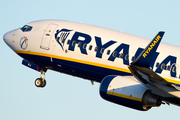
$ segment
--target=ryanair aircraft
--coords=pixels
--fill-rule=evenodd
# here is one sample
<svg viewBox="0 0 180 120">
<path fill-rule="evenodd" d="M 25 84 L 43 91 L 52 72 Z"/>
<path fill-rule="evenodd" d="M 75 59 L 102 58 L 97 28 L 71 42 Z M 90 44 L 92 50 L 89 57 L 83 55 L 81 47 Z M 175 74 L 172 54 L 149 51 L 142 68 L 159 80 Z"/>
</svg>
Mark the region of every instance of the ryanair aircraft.
<svg viewBox="0 0 180 120">
<path fill-rule="evenodd" d="M 151 40 L 141 37 L 92 25 L 67 21 L 55 20 L 43 20 L 29 23 L 23 26 L 22 28 L 13 30 L 5 34 L 3 38 L 6 44 L 16 53 L 23 58 L 22 64 L 35 70 L 41 72 L 41 77 L 35 80 L 35 84 L 38 88 L 46 86 L 45 73 L 48 69 L 71 75 L 90 80 L 92 83 L 96 82 L 100 82 L 100 94 L 102 98 L 108 101 L 138 110 L 147 111 L 152 107 L 156 107 L 162 104 L 171 103 L 176 105 L 180 105 L 180 70 L 179 72 L 180 54 L 176 51 L 180 51 L 180 47 L 167 44 L 161 42 L 164 32 L 161 31 Z"/>
</svg>

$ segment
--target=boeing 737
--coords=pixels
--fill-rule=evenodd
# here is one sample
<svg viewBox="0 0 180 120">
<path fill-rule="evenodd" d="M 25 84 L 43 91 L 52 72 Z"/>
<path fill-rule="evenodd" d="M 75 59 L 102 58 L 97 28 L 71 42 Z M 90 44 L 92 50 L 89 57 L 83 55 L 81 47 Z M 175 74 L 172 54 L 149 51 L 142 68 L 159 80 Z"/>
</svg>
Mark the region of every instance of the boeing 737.
<svg viewBox="0 0 180 120">
<path fill-rule="evenodd" d="M 48 69 L 89 80 L 93 83 L 96 82 L 100 83 L 100 87 L 99 92 L 101 97 L 106 100 L 117 104 L 132 108 L 137 110 L 146 111 L 153 107 L 157 107 L 163 104 L 170 103 L 180 106 L 180 72 L 179 68 L 180 60 L 180 54 L 177 52 L 180 51 L 180 47 L 160 42 L 162 39 L 165 32 L 162 31 L 158 32 L 152 40 L 145 38 L 97 26 L 68 21 L 56 20 L 42 20 L 40 21 L 31 22 L 21 27 L 23 28 L 13 30 L 4 34 L 3 38 L 6 44 L 18 55 L 23 58 L 22 64 L 41 73 L 41 77 L 35 80 L 35 85 L 40 88 L 45 87 L 46 83 L 45 77 L 45 73 Z"/>
</svg>

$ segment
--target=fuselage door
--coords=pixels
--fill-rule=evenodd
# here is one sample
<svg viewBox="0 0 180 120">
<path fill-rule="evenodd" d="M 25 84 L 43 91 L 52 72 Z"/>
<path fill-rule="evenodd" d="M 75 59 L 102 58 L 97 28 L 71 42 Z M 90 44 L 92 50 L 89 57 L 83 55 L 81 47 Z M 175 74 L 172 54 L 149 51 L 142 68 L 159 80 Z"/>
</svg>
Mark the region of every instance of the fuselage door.
<svg viewBox="0 0 180 120">
<path fill-rule="evenodd" d="M 49 50 L 50 48 L 51 38 L 52 38 L 54 34 L 53 34 L 58 25 L 56 24 L 49 24 L 44 33 L 42 39 L 40 47 L 43 49 Z"/>
</svg>

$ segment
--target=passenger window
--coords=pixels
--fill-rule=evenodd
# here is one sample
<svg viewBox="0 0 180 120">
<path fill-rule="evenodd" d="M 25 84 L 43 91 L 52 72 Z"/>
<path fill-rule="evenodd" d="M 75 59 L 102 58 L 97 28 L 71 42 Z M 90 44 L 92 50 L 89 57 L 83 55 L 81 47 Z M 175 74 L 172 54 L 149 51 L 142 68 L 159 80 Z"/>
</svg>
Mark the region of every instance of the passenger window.
<svg viewBox="0 0 180 120">
<path fill-rule="evenodd" d="M 72 44 L 72 46 L 75 46 L 76 41 L 73 41 Z"/>
<path fill-rule="evenodd" d="M 79 42 L 78 45 L 78 47 L 81 47 L 81 42 Z"/>
<path fill-rule="evenodd" d="M 175 65 L 172 69 L 172 72 L 176 72 L 176 67 Z"/>
<path fill-rule="evenodd" d="M 70 40 L 69 41 L 68 39 L 67 44 L 70 44 Z"/>
<path fill-rule="evenodd" d="M 100 53 L 103 54 L 104 50 L 104 48 L 101 48 L 101 49 Z"/>
<path fill-rule="evenodd" d="M 83 49 L 86 49 L 87 44 L 85 42 L 83 45 Z"/>
<path fill-rule="evenodd" d="M 127 54 L 126 53 L 125 60 L 128 60 L 129 59 L 129 55 Z"/>
<path fill-rule="evenodd" d="M 135 56 L 133 56 L 131 60 L 134 61 L 135 60 Z"/>
<path fill-rule="evenodd" d="M 90 45 L 89 48 L 89 50 L 92 50 L 92 45 Z"/>
<path fill-rule="evenodd" d="M 161 69 L 165 69 L 165 65 L 164 62 L 161 66 Z"/>
<path fill-rule="evenodd" d="M 97 51 L 98 47 L 95 47 L 95 51 Z"/>
<path fill-rule="evenodd" d="M 66 42 L 65 41 L 65 38 L 62 38 L 62 43 Z"/>
<path fill-rule="evenodd" d="M 159 63 L 156 63 L 156 67 L 158 68 L 159 67 Z"/>
<path fill-rule="evenodd" d="M 170 66 L 168 65 L 166 68 L 166 70 L 170 70 Z"/>
<path fill-rule="evenodd" d="M 119 56 L 119 58 L 123 58 L 123 54 L 122 52 Z"/>
<path fill-rule="evenodd" d="M 115 50 L 113 53 L 113 57 L 116 57 L 117 53 Z"/>
<path fill-rule="evenodd" d="M 108 56 L 110 54 L 110 50 L 108 50 L 107 53 Z"/>
<path fill-rule="evenodd" d="M 32 30 L 32 27 L 27 25 L 24 26 L 20 29 L 24 32 L 28 32 Z"/>
</svg>

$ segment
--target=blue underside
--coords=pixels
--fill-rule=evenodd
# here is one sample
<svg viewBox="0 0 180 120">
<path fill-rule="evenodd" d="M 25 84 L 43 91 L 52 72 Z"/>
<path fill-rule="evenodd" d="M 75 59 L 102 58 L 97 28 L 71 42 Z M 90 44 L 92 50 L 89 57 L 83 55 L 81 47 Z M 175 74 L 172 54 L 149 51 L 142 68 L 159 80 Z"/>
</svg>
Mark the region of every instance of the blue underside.
<svg viewBox="0 0 180 120">
<path fill-rule="evenodd" d="M 101 82 L 106 76 L 113 75 L 129 76 L 133 76 L 131 75 L 133 74 L 124 72 L 111 69 L 85 64 L 59 59 L 52 58 L 53 63 L 52 61 L 51 63 L 51 58 L 49 57 L 40 56 L 36 55 L 25 54 L 19 53 L 20 56 L 25 59 L 41 67 L 47 67 L 52 70 L 79 77 L 86 79 L 92 80 L 97 82 Z M 132 106 L 135 105 L 135 104 L 139 106 L 142 103 L 140 102 L 139 102 L 123 98 L 121 98 L 114 96 L 115 97 L 111 97 L 112 99 L 116 101 L 126 101 L 127 105 L 123 105 L 125 106 L 129 106 L 131 104 Z M 168 99 L 163 98 L 164 100 L 180 105 L 180 99 L 178 98 L 166 98 Z M 110 101 L 110 98 L 106 98 L 109 99 Z M 115 102 L 115 103 L 119 104 L 116 102 Z"/>
<path fill-rule="evenodd" d="M 49 57 L 39 56 L 35 55 L 23 54 L 18 54 L 22 57 L 30 62 L 31 62 L 41 67 L 47 67 L 53 70 L 64 73 L 69 74 L 71 75 L 80 77 L 86 79 L 92 80 L 97 82 L 101 82 L 103 78 L 109 75 L 122 75 L 120 76 L 132 75 L 132 74 L 124 72 L 111 69 L 99 67 L 86 64 L 79 63 L 65 60 L 52 58 L 53 63 L 52 61 L 51 63 L 51 58 Z"/>
</svg>

